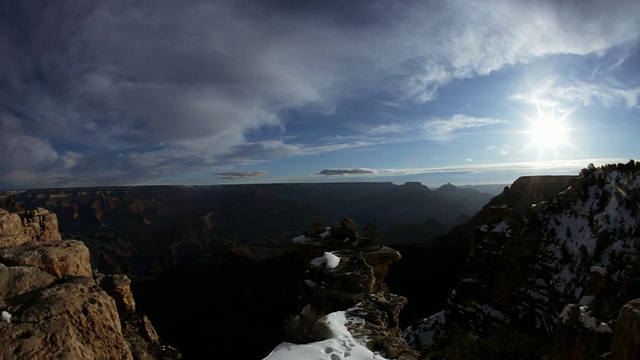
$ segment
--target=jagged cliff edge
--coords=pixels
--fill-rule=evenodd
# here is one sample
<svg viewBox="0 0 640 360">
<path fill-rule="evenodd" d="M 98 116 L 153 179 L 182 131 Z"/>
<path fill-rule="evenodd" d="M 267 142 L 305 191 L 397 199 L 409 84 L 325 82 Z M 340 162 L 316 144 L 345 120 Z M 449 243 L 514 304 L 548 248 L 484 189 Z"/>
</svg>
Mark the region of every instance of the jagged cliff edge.
<svg viewBox="0 0 640 360">
<path fill-rule="evenodd" d="M 426 353 L 440 348 L 451 328 L 461 328 L 480 338 L 490 335 L 496 329 L 505 326 L 537 336 L 550 344 L 545 355 L 547 359 L 590 359 L 608 355 L 610 359 L 640 359 L 640 343 L 638 339 L 640 301 L 634 299 L 640 296 L 640 163 L 632 162 L 584 169 L 579 176 L 570 178 L 544 177 L 520 178 L 482 210 L 488 221 L 476 229 L 471 241 L 471 251 L 467 265 L 467 275 L 452 293 L 444 310 L 406 329 L 403 334 L 409 345 Z M 439 353 L 435 350 L 429 358 L 437 359 Z"/>
<path fill-rule="evenodd" d="M 0 309 L 2 313 L 0 328 L 0 358 L 7 359 L 13 358 L 48 359 L 59 358 L 78 359 L 99 358 L 122 359 L 178 359 L 182 356 L 176 349 L 163 345 L 149 320 L 145 316 L 136 313 L 134 299 L 129 287 L 130 281 L 125 275 L 102 275 L 91 268 L 89 249 L 79 240 L 61 240 L 56 215 L 41 208 L 21 213 L 12 213 L 0 208 Z"/>
</svg>

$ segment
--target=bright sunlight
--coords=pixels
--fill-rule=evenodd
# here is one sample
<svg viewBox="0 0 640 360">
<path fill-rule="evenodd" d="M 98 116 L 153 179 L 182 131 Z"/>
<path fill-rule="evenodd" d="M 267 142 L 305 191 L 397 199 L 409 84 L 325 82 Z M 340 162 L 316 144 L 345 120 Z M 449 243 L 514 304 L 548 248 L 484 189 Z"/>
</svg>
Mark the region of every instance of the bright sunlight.
<svg viewBox="0 0 640 360">
<path fill-rule="evenodd" d="M 530 141 L 526 148 L 534 147 L 538 149 L 540 158 L 545 152 L 549 151 L 553 152 L 556 157 L 558 156 L 558 149 L 570 145 L 569 138 L 569 130 L 566 119 L 572 112 L 565 112 L 560 116 L 556 116 L 555 108 L 546 111 L 537 106 L 537 116 L 534 118 L 526 118 L 531 124 L 530 130 L 526 131 L 530 136 Z"/>
</svg>

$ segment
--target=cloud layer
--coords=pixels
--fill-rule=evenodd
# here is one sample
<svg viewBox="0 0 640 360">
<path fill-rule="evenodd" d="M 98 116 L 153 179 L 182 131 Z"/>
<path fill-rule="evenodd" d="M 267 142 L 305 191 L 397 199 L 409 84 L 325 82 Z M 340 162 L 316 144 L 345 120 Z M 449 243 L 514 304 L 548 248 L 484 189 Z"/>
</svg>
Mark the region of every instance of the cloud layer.
<svg viewBox="0 0 640 360">
<path fill-rule="evenodd" d="M 249 179 L 257 177 L 266 175 L 267 173 L 266 171 L 254 170 L 248 171 L 231 171 L 216 173 L 221 179 L 230 179 L 234 180 L 245 179 Z"/>
<path fill-rule="evenodd" d="M 292 114 L 310 114 L 309 118 L 328 117 L 351 100 L 418 104 L 436 99 L 441 88 L 455 80 L 486 76 L 509 65 L 525 64 L 552 54 L 587 54 L 637 39 L 640 27 L 640 4 L 635 1 L 618 1 L 615 7 L 596 1 L 485 2 L 449 1 L 436 4 L 376 1 L 337 2 L 331 5 L 318 2 L 173 1 L 163 0 L 124 3 L 117 1 L 67 1 L 52 3 L 5 1 L 0 12 L 6 35 L 0 38 L 0 85 L 1 166 L 0 187 L 58 186 L 80 184 L 135 184 L 159 182 L 178 174 L 216 172 L 279 158 L 323 153 L 381 142 L 374 137 L 420 126 L 434 139 L 445 139 L 476 127 L 500 124 L 503 120 L 464 114 L 422 124 L 373 126 L 369 139 L 330 136 L 313 140 L 297 131 L 308 121 Z M 638 89 L 596 89 L 590 84 L 578 84 L 571 88 L 556 88 L 557 94 L 581 102 L 624 102 L 629 106 L 637 106 Z"/>
<path fill-rule="evenodd" d="M 331 168 L 329 169 L 324 169 L 319 172 L 320 175 L 338 176 L 349 175 L 370 175 L 378 173 L 375 169 L 361 168 Z"/>
</svg>

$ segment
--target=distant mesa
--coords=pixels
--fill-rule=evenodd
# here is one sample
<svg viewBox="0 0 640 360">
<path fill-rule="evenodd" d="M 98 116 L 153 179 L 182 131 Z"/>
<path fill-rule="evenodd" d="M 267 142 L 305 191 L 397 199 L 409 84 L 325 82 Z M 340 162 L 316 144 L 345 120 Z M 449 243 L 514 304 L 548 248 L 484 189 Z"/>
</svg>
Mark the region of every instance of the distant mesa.
<svg viewBox="0 0 640 360">
<path fill-rule="evenodd" d="M 450 183 L 448 183 L 439 187 L 436 191 L 441 193 L 454 192 L 454 191 L 458 190 L 458 188 Z"/>
<path fill-rule="evenodd" d="M 409 181 L 407 182 L 406 182 L 402 185 L 401 186 L 402 189 L 409 190 L 419 189 L 420 190 L 430 190 L 428 186 L 424 185 L 420 182 L 416 181 Z"/>
</svg>

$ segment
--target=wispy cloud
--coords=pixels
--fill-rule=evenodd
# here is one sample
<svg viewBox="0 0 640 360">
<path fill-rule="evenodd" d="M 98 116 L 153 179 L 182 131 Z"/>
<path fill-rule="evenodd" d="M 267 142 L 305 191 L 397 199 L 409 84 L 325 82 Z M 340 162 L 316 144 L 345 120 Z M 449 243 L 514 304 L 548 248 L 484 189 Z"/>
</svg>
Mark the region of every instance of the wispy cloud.
<svg viewBox="0 0 640 360">
<path fill-rule="evenodd" d="M 333 176 L 356 175 L 370 175 L 378 173 L 376 170 L 367 168 L 332 168 L 328 169 L 324 169 L 317 174 L 324 175 Z"/>
<path fill-rule="evenodd" d="M 480 118 L 462 114 L 457 114 L 447 119 L 436 119 L 425 121 L 423 124 L 423 128 L 429 138 L 442 140 L 449 139 L 458 135 L 464 130 L 482 127 L 492 125 L 503 124 L 507 122 L 507 120 L 491 118 Z"/>
<path fill-rule="evenodd" d="M 497 163 L 473 163 L 451 166 L 398 169 L 380 169 L 376 172 L 381 176 L 397 176 L 438 173 L 458 173 L 462 172 L 466 173 L 509 172 L 515 174 L 525 172 L 541 174 L 546 174 L 552 172 L 565 172 L 568 174 L 574 173 L 577 175 L 580 169 L 586 167 L 590 162 L 599 165 L 611 163 L 626 163 L 630 159 L 614 158 L 602 158 L 600 159 L 553 160 L 549 161 L 515 162 Z"/>
<path fill-rule="evenodd" d="M 639 4 L 630 0 L 618 2 L 614 8 L 598 1 L 570 1 L 556 2 L 548 1 L 528 2 L 520 1 L 487 3 L 483 2 L 449 1 L 438 12 L 413 8 L 409 18 L 422 21 L 424 26 L 415 26 L 411 20 L 406 22 L 423 38 L 422 42 L 413 42 L 418 49 L 414 54 L 408 85 L 411 94 L 423 101 L 433 100 L 437 95 L 438 88 L 454 79 L 460 79 L 489 74 L 505 66 L 521 63 L 528 63 L 542 56 L 554 54 L 576 54 L 583 55 L 634 39 L 638 36 L 640 21 L 636 16 L 640 11 Z M 432 31 L 437 27 L 444 31 Z M 434 37 L 427 34 L 439 33 Z"/>
<path fill-rule="evenodd" d="M 581 81 L 558 81 L 554 79 L 547 79 L 540 82 L 527 92 L 514 94 L 512 98 L 519 101 L 536 105 L 542 105 L 547 107 L 570 108 L 576 106 L 589 106 L 598 104 L 606 107 L 619 106 L 625 106 L 629 108 L 637 108 L 640 95 L 640 87 L 631 87 L 610 81 L 607 83 L 592 83 Z"/>
<path fill-rule="evenodd" d="M 269 172 L 258 170 L 249 170 L 247 171 L 229 171 L 225 172 L 215 173 L 215 175 L 218 175 L 220 179 L 229 179 L 233 180 L 248 179 L 266 175 Z"/>
<path fill-rule="evenodd" d="M 626 163 L 630 159 L 622 158 L 595 158 L 592 159 L 558 160 L 542 161 L 520 162 L 488 163 L 475 163 L 470 159 L 466 159 L 466 163 L 461 165 L 415 168 L 383 169 L 354 168 L 352 169 L 326 169 L 317 174 L 324 175 L 338 175 L 354 173 L 358 174 L 362 173 L 371 175 L 375 177 L 390 177 L 414 175 L 444 174 L 449 173 L 467 173 L 471 174 L 490 173 L 505 173 L 520 174 L 524 173 L 537 174 L 559 173 L 572 174 L 578 175 L 580 169 L 587 167 L 591 162 L 597 166 L 612 163 Z"/>
</svg>

